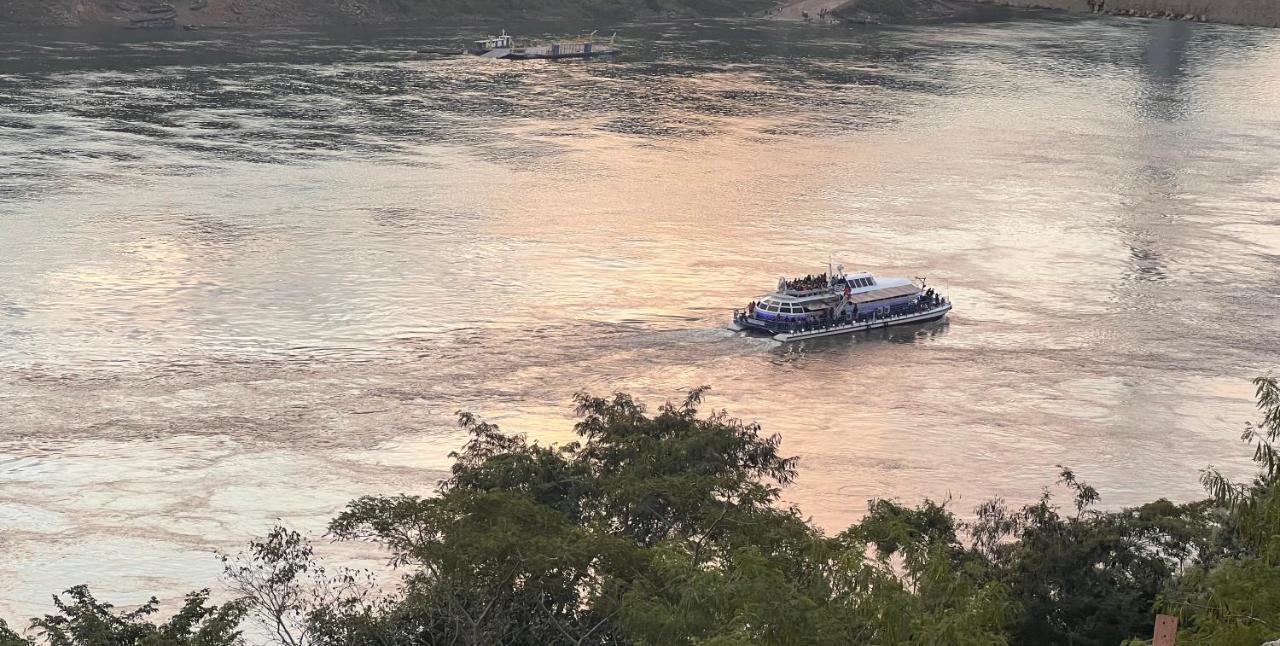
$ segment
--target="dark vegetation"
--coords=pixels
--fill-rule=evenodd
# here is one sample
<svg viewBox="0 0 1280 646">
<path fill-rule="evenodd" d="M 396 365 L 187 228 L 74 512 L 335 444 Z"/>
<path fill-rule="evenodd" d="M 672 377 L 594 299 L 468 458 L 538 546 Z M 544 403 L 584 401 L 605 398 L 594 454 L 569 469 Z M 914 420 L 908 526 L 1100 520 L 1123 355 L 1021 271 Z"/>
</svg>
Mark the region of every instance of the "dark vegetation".
<svg viewBox="0 0 1280 646">
<path fill-rule="evenodd" d="M 1280 452 L 1280 389 L 1273 378 L 1255 380 L 1262 421 L 1245 429 L 1259 471 L 1253 481 L 1235 484 L 1209 469 L 1202 476 L 1210 498 L 1183 506 L 1162 500 L 1115 513 L 1098 510 L 1099 493 L 1066 469 L 1035 504 L 1014 508 L 997 499 L 978 508 L 973 521 L 959 521 L 946 504 L 929 501 L 913 508 L 887 500 L 872 501 L 865 519 L 834 536 L 825 535 L 794 508 L 778 508 L 779 492 L 797 476 L 797 460 L 779 454 L 779 438 L 720 412 L 699 416 L 702 389 L 652 415 L 629 397 L 578 397 L 578 441 L 562 446 L 541 446 L 463 413 L 459 422 L 471 435 L 436 497 L 365 497 L 351 503 L 328 527 L 333 540 L 370 542 L 385 548 L 402 579 L 394 590 L 378 589 L 362 573 L 325 570 L 300 534 L 278 527 L 240 556 L 224 558 L 231 603 L 210 605 L 207 591 L 192 594 L 172 619 L 155 624 L 156 604 L 121 613 L 77 587 L 55 598 L 57 613 L 31 622 L 28 639 L 0 626 L 0 646 L 74 646 L 228 645 L 265 639 L 290 646 L 482 644 L 697 644 L 723 646 L 743 644 L 1095 645 L 1133 643 L 1150 636 L 1156 611 L 1181 616 L 1179 644 L 1256 645 L 1280 637 Z M 251 617 L 261 624 L 253 639 L 240 633 Z"/>
</svg>

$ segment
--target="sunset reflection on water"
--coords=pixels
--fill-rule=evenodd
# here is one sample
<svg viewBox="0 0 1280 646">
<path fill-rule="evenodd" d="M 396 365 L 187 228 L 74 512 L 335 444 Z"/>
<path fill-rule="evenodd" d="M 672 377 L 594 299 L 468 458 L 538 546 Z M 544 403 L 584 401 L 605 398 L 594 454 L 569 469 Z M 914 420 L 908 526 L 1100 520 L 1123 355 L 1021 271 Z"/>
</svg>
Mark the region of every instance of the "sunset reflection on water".
<svg viewBox="0 0 1280 646">
<path fill-rule="evenodd" d="M 430 493 L 464 440 L 453 419 L 467 409 L 544 443 L 571 440 L 573 393 L 627 390 L 653 406 L 709 383 L 709 405 L 759 422 L 801 460 L 799 481 L 784 494 L 832 531 L 859 517 L 870 497 L 952 498 L 961 515 L 989 496 L 1031 500 L 1065 463 L 1099 489 L 1109 507 L 1200 494 L 1196 471 L 1208 462 L 1239 472 L 1248 462 L 1237 432 L 1253 412 L 1247 379 L 1280 365 L 1274 330 L 1280 291 L 1275 195 L 1280 194 L 1280 100 L 1269 83 L 1280 68 L 1280 40 L 1267 31 L 1145 21 L 1067 19 L 851 30 L 730 22 L 627 27 L 628 55 L 616 63 L 576 65 L 415 58 L 408 53 L 452 34 L 203 34 L 165 45 L 131 33 L 36 60 L 31 40 L 0 38 L 0 349 L 0 580 L 0 617 L 39 614 L 47 594 L 90 579 L 99 595 L 121 604 L 213 584 L 217 570 L 210 548 L 233 549 L 278 519 L 315 532 L 348 500 L 365 493 Z M 784 345 L 727 331 L 727 315 L 789 275 L 824 271 L 828 260 L 886 275 L 923 276 L 952 297 L 957 309 L 941 324 Z"/>
</svg>

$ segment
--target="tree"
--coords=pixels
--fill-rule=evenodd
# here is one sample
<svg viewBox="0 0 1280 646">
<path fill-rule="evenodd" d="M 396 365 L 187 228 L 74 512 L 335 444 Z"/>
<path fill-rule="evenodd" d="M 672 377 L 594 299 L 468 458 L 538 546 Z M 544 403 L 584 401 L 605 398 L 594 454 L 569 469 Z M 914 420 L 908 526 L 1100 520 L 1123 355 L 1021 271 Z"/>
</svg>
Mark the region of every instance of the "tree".
<svg viewBox="0 0 1280 646">
<path fill-rule="evenodd" d="M 32 646 L 33 642 L 24 638 L 20 635 L 12 630 L 4 620 L 0 619 L 0 646 Z"/>
<path fill-rule="evenodd" d="M 560 447 L 543 447 L 462 413 L 458 422 L 471 435 L 437 497 L 369 497 L 354 501 L 329 527 L 334 537 L 375 541 L 390 550 L 394 564 L 418 568 L 406 581 L 406 601 L 396 612 L 417 627 L 410 631 L 464 643 L 578 643 L 612 641 L 627 588 L 649 572 L 661 546 L 679 546 L 696 563 L 706 563 L 716 551 L 715 545 L 737 529 L 773 513 L 778 487 L 794 478 L 794 459 L 778 456 L 778 436 L 761 437 L 759 428 L 718 413 L 700 419 L 696 408 L 705 389 L 697 389 L 680 405 L 664 405 L 654 417 L 625 394 L 607 400 L 579 394 L 577 433 L 583 440 Z"/>
<path fill-rule="evenodd" d="M 1280 385 L 1274 377 L 1261 377 L 1254 380 L 1262 421 L 1256 424 L 1247 424 L 1241 439 L 1254 447 L 1253 459 L 1259 471 L 1250 483 L 1234 483 L 1210 467 L 1201 477 L 1214 502 L 1227 510 L 1226 525 L 1230 531 L 1227 558 L 1205 564 L 1193 571 L 1173 589 L 1164 605 L 1171 611 L 1180 613 L 1185 621 L 1178 643 L 1251 646 L 1280 637 L 1280 446 Z"/>
<path fill-rule="evenodd" d="M 251 541 L 249 553 L 233 557 L 221 554 L 226 579 L 245 607 L 249 608 L 276 642 L 285 646 L 307 646 L 316 642 L 311 633 L 330 629 L 323 641 L 333 643 L 337 636 L 331 632 L 331 623 L 338 617 L 354 619 L 367 614 L 379 603 L 370 577 L 365 573 L 343 568 L 332 575 L 315 559 L 312 546 L 298 532 L 276 525 L 262 541 Z"/>
<path fill-rule="evenodd" d="M 1080 481 L 1070 469 L 1062 468 L 1059 483 L 1072 492 L 1075 514 L 1063 516 L 1047 489 L 1039 502 L 1013 512 L 997 501 L 981 506 L 972 529 L 975 547 L 989 559 L 999 580 L 1005 583 L 1022 616 L 1010 634 L 1014 643 L 1034 644 L 1111 645 L 1137 635 L 1151 634 L 1154 618 L 1153 607 L 1163 591 L 1192 558 L 1207 557 L 1212 534 L 1204 504 L 1176 505 L 1163 500 L 1132 509 L 1107 514 L 1093 508 L 1101 497 L 1094 488 Z"/>
<path fill-rule="evenodd" d="M 995 578 L 986 559 L 963 544 L 960 534 L 962 527 L 944 504 L 927 500 L 914 509 L 891 501 L 872 500 L 866 517 L 840 535 L 846 546 L 845 555 L 835 573 L 852 593 L 846 593 L 843 600 L 850 612 L 848 624 L 859 627 L 845 643 L 941 644 L 995 645 L 1008 643 L 1006 633 L 1018 613 L 1005 584 Z M 869 560 L 859 557 L 870 553 Z"/>
<path fill-rule="evenodd" d="M 235 601 L 220 606 L 207 604 L 210 591 L 204 590 L 187 594 L 183 607 L 167 621 L 157 625 L 145 620 L 159 611 L 158 602 L 154 597 L 134 611 L 115 613 L 112 605 L 95 599 L 86 586 L 80 585 L 63 592 L 70 600 L 66 601 L 56 594 L 52 600 L 60 613 L 33 620 L 31 626 L 48 646 L 235 646 L 243 643 L 238 627 L 246 609 L 243 603 Z M 0 644 L 35 643 L 21 640 L 4 626 L 0 626 Z"/>
<path fill-rule="evenodd" d="M 943 500 L 910 507 L 891 500 L 872 500 L 863 520 L 830 537 L 793 507 L 779 507 L 780 490 L 796 478 L 796 459 L 779 454 L 780 439 L 721 411 L 700 415 L 702 388 L 652 414 L 624 393 L 607 398 L 577 395 L 577 441 L 547 447 L 462 413 L 458 422 L 470 436 L 436 495 L 363 497 L 352 502 L 328 526 L 333 539 L 368 541 L 383 547 L 402 576 L 399 590 L 383 595 L 367 573 L 325 569 L 301 534 L 278 526 L 239 557 L 222 557 L 229 586 L 239 600 L 210 607 L 207 591 L 195 592 L 167 623 L 150 623 L 157 601 L 120 613 L 79 586 L 54 599 L 59 613 L 32 621 L 38 640 L 25 639 L 0 622 L 0 646 L 228 646 L 242 642 L 237 625 L 250 610 L 282 646 L 593 645 L 899 644 L 916 646 L 1111 645 L 1149 635 L 1156 607 L 1183 615 L 1182 644 L 1254 645 L 1280 636 L 1280 388 L 1273 379 L 1257 380 L 1262 422 L 1245 429 L 1259 469 L 1252 482 L 1237 485 L 1209 469 L 1203 479 L 1213 498 L 1180 506 L 1163 499 L 1123 511 L 1101 512 L 1099 492 L 1062 467 L 1058 482 L 1072 500 L 1061 508 L 1048 488 L 1036 503 L 1014 509 L 998 499 L 980 506 L 973 522 L 959 522 Z"/>
<path fill-rule="evenodd" d="M 796 477 L 796 459 L 779 455 L 780 438 L 718 411 L 701 417 L 697 408 L 706 389 L 699 388 L 678 405 L 664 404 L 654 416 L 625 393 L 606 398 L 577 395 L 578 441 L 562 446 L 541 446 L 463 413 L 458 422 L 471 435 L 436 497 L 366 497 L 352 503 L 329 527 L 339 540 L 370 540 L 387 548 L 395 565 L 408 568 L 403 600 L 379 617 L 419 643 L 502 644 L 836 644 L 887 639 L 887 643 L 944 644 L 1001 644 L 1004 596 L 999 585 L 975 579 L 971 570 L 953 570 L 961 549 L 954 540 L 954 518 L 937 508 L 920 513 L 950 532 L 943 541 L 926 532 L 897 542 L 874 563 L 865 559 L 873 530 L 828 538 L 793 509 L 776 508 L 780 489 Z M 896 575 L 888 559 L 909 551 L 912 555 L 909 584 Z"/>
</svg>

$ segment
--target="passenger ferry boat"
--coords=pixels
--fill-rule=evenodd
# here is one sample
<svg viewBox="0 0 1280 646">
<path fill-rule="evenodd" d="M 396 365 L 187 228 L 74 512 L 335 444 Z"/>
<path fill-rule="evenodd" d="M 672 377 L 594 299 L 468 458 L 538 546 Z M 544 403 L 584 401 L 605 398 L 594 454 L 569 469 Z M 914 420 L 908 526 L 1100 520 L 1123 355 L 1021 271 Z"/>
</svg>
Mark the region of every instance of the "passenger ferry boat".
<svg viewBox="0 0 1280 646">
<path fill-rule="evenodd" d="M 595 31 L 585 39 L 526 46 L 516 46 L 514 39 L 504 31 L 499 35 L 476 41 L 465 52 L 479 57 L 517 60 L 540 59 L 589 58 L 616 55 L 620 51 L 613 47 L 613 36 L 607 43 L 594 41 Z"/>
<path fill-rule="evenodd" d="M 856 332 L 899 325 L 923 323 L 942 319 L 952 308 L 951 302 L 931 288 L 904 278 L 877 277 L 865 272 L 846 274 L 842 265 L 833 270 L 829 266 L 827 273 L 789 280 L 780 278 L 777 290 L 750 303 L 746 309 L 735 309 L 730 329 L 737 331 L 758 331 L 767 333 L 779 341 L 791 341 Z"/>
</svg>

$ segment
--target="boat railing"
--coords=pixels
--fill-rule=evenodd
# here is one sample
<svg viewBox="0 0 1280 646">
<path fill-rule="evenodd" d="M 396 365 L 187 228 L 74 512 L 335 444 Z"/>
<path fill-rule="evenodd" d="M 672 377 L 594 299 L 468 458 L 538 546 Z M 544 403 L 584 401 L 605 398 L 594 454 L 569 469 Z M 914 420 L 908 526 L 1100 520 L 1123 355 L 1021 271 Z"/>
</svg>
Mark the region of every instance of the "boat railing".
<svg viewBox="0 0 1280 646">
<path fill-rule="evenodd" d="M 934 311 L 940 309 L 949 304 L 949 299 L 942 297 L 929 306 L 914 308 L 908 311 L 889 314 L 876 311 L 854 317 L 843 317 L 818 324 L 787 322 L 768 321 L 761 319 L 754 319 L 764 324 L 770 329 L 780 333 L 799 333 L 818 332 L 856 326 L 868 323 L 885 322 L 907 318 Z M 734 322 L 741 322 L 753 318 L 750 314 L 743 310 L 734 309 Z"/>
<path fill-rule="evenodd" d="M 802 297 L 829 293 L 833 291 L 831 287 L 827 286 L 826 286 L 803 290 L 791 288 L 784 288 L 780 293 L 790 296 L 798 297 Z"/>
<path fill-rule="evenodd" d="M 836 319 L 819 322 L 803 322 L 770 320 L 760 319 L 754 316 L 754 311 L 739 310 L 737 307 L 733 311 L 733 322 L 744 322 L 753 320 L 779 333 L 807 333 L 813 331 L 833 330 L 839 327 L 848 327 L 881 321 L 895 321 L 937 310 L 951 303 L 950 299 L 941 296 L 928 303 L 921 302 L 907 311 L 888 313 L 882 309 L 861 313 L 857 316 L 841 316 Z"/>
</svg>

